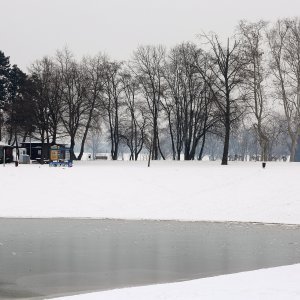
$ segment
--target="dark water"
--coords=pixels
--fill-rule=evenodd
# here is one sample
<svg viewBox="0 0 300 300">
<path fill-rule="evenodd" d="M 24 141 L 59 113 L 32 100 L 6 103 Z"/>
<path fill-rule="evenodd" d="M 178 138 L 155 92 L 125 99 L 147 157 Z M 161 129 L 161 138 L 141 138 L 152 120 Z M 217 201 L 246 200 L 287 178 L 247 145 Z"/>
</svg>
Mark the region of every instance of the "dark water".
<svg viewBox="0 0 300 300">
<path fill-rule="evenodd" d="M 296 263 L 300 263 L 300 227 L 250 224 L 195 222 L 84 220 L 54 219 L 0 219 L 0 299 L 42 299 L 46 297 L 122 287 L 185 280 Z"/>
</svg>

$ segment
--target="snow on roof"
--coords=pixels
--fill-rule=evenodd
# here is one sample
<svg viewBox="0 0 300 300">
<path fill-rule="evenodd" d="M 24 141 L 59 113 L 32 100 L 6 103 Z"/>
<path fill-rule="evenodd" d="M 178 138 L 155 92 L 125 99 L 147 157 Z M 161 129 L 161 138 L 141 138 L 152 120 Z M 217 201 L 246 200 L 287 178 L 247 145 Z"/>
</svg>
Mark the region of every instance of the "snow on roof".
<svg viewBox="0 0 300 300">
<path fill-rule="evenodd" d="M 22 142 L 21 144 L 25 145 L 34 144 L 42 144 L 42 142 L 37 140 L 33 140 L 30 142 L 31 141 Z M 62 145 L 67 146 L 70 145 L 64 142 L 57 141 L 55 145 Z M 44 144 L 47 145 L 47 143 L 45 140 Z"/>
<path fill-rule="evenodd" d="M 7 146 L 12 147 L 10 145 L 5 143 L 1 141 L 0 142 L 0 146 L 4 147 Z"/>
<path fill-rule="evenodd" d="M 32 143 L 42 143 L 42 141 L 41 140 L 32 138 L 30 141 L 30 138 L 26 138 L 25 142 L 21 142 L 24 143 L 29 143 L 27 144 Z M 56 144 L 68 144 L 66 141 L 61 139 L 57 139 L 56 142 Z M 47 143 L 46 141 L 45 139 L 45 143 Z"/>
</svg>

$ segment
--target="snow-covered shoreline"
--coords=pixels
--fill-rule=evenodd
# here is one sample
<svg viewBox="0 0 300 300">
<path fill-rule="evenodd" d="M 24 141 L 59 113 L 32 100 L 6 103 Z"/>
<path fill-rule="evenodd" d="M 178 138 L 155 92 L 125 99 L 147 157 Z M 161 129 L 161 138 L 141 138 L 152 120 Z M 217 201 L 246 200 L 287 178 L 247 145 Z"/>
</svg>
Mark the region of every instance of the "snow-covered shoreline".
<svg viewBox="0 0 300 300">
<path fill-rule="evenodd" d="M 299 277 L 300 275 L 300 264 L 286 266 L 232 274 L 175 283 L 145 286 L 141 287 L 119 289 L 95 293 L 90 293 L 74 296 L 56 298 L 59 300 L 75 300 L 79 299 L 92 300 L 136 300 L 140 299 L 147 300 L 197 300 L 201 299 L 210 300 L 242 300 L 252 300 L 256 299 L 265 300 L 298 300 L 300 295 Z"/>
</svg>

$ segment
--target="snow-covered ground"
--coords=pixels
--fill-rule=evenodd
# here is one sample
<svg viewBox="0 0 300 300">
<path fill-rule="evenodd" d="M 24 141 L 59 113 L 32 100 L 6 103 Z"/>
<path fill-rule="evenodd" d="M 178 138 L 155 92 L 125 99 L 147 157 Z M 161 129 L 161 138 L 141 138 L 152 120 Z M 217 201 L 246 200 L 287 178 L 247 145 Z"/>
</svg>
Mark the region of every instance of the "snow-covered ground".
<svg viewBox="0 0 300 300">
<path fill-rule="evenodd" d="M 220 166 L 220 162 L 176 162 L 168 161 L 152 162 L 150 169 L 145 161 L 134 162 L 122 161 L 87 161 L 75 163 L 74 168 L 52 168 L 36 165 L 21 165 L 17 168 L 12 165 L 0 166 L 0 206 L 1 204 L 0 217 L 77 217 L 139 219 L 160 219 L 263 222 L 274 223 L 300 224 L 300 163 L 267 163 L 266 169 L 262 169 L 261 163 L 243 162 L 231 162 L 229 166 Z M 85 299 L 149 299 L 218 299 L 300 299 L 300 290 L 298 283 L 300 276 L 300 265 L 283 267 L 172 284 L 111 291 L 80 296 Z"/>
<path fill-rule="evenodd" d="M 58 298 L 57 300 L 76 300 L 80 299 L 89 300 L 185 300 L 255 300 L 300 300 L 300 287 L 299 283 L 300 273 L 300 264 L 290 266 L 273 268 L 214 277 L 176 283 L 167 284 L 114 290 L 69 297 Z"/>
<path fill-rule="evenodd" d="M 105 218 L 140 219 L 215 220 L 222 221 L 244 221 L 300 224 L 300 163 L 268 163 L 266 169 L 262 169 L 261 163 L 249 163 L 233 162 L 226 166 L 221 166 L 219 162 L 176 162 L 168 161 L 152 162 L 151 168 L 147 168 L 147 161 L 132 162 L 126 161 L 87 161 L 75 163 L 74 168 L 51 168 L 47 165 L 21 165 L 17 168 L 12 164 L 0 167 L 1 204 L 0 217 L 82 217 Z"/>
</svg>

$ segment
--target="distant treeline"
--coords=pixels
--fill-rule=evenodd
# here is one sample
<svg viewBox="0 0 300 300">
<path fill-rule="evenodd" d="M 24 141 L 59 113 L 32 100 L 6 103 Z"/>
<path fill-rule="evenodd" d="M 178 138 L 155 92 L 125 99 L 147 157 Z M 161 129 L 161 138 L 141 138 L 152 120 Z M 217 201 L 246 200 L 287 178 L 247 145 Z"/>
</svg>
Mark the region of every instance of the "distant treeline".
<svg viewBox="0 0 300 300">
<path fill-rule="evenodd" d="M 213 154 L 216 141 L 222 145 L 222 164 L 227 164 L 229 157 L 234 155 L 243 159 L 246 155 L 258 157 L 262 160 L 269 160 L 278 155 L 290 155 L 290 160 L 294 161 L 300 133 L 300 19 L 280 19 L 276 23 L 240 21 L 234 36 L 222 42 L 216 34 L 199 34 L 197 43 L 182 43 L 169 50 L 162 46 L 141 46 L 133 52 L 132 58 L 127 62 L 113 60 L 103 54 L 92 57 L 85 57 L 79 62 L 68 49 L 58 51 L 54 57 L 46 57 L 33 63 L 27 75 L 15 65 L 11 66 L 9 57 L 0 51 L 0 140 L 16 146 L 30 137 L 45 143 L 54 144 L 63 139 L 69 142 L 73 159 L 81 159 L 86 145 L 94 151 L 98 150 L 100 137 L 110 144 L 111 159 L 117 160 L 121 149 L 127 148 L 132 160 L 136 160 L 142 151 L 150 152 L 153 160 L 170 158 L 177 160 L 183 155 L 185 160 L 202 159 L 204 154 Z M 77 158 L 74 153 L 75 144 L 81 150 Z"/>
</svg>

